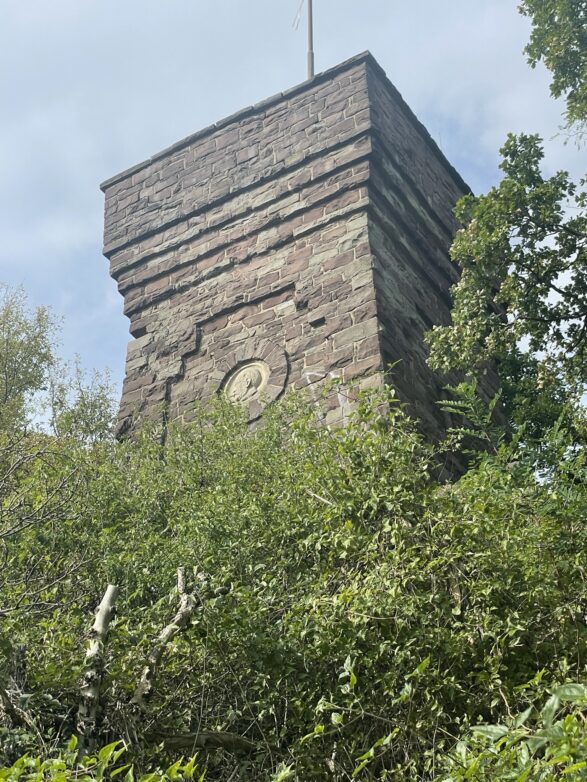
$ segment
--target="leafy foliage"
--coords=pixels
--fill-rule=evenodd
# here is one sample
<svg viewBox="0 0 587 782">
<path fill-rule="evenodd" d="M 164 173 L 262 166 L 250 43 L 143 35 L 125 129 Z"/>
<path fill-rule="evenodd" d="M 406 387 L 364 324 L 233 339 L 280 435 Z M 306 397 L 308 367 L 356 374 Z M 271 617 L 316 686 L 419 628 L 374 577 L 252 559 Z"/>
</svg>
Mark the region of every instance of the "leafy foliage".
<svg viewBox="0 0 587 782">
<path fill-rule="evenodd" d="M 132 765 L 123 762 L 126 748 L 122 742 L 114 742 L 104 747 L 92 756 L 79 757 L 77 751 L 77 742 L 74 736 L 65 748 L 53 756 L 44 759 L 39 756 L 24 755 L 9 767 L 0 768 L 0 781 L 5 782 L 68 782 L 75 780 L 79 782 L 101 782 L 106 779 L 112 779 L 119 776 L 125 782 L 179 782 L 185 780 L 195 780 L 204 782 L 204 775 L 196 777 L 197 773 L 195 757 L 186 762 L 182 758 L 165 769 L 150 770 L 148 773 L 136 776 Z"/>
<path fill-rule="evenodd" d="M 552 782 L 563 779 L 579 781 L 587 778 L 587 724 L 585 718 L 585 707 L 587 703 L 587 686 L 577 683 L 567 683 L 557 687 L 538 712 L 531 705 L 522 713 L 511 717 L 502 725 L 478 725 L 465 741 L 460 742 L 444 763 L 449 771 L 448 776 L 442 778 L 442 782 L 506 780 Z"/>
<path fill-rule="evenodd" d="M 532 30 L 531 38 L 526 50 L 530 64 L 534 67 L 540 60 L 552 72 L 551 93 L 554 97 L 565 97 L 567 105 L 567 120 L 569 125 L 587 123 L 587 3 L 583 0 L 523 0 L 520 5 L 521 13 L 531 18 Z"/>
<path fill-rule="evenodd" d="M 30 401 L 31 395 L 43 388 L 47 382 L 50 369 L 54 360 L 54 340 L 56 324 L 48 310 L 40 307 L 32 313 L 29 309 L 25 294 L 21 289 L 14 290 L 5 285 L 0 285 L 0 431 L 15 431 L 21 429 L 28 422 L 27 415 L 31 410 Z"/>
<path fill-rule="evenodd" d="M 501 722 L 509 712 L 528 707 L 524 686 L 540 668 L 559 681 L 580 676 L 586 650 L 584 548 L 585 469 L 583 456 L 569 453 L 569 438 L 560 430 L 550 445 L 557 466 L 546 481 L 537 479 L 530 454 L 502 445 L 454 485 L 439 485 L 431 476 L 435 458 L 389 393 L 361 398 L 354 418 L 346 429 L 330 430 L 321 425 L 315 409 L 294 396 L 272 409 L 261 427 L 251 431 L 236 409 L 221 404 L 202 410 L 193 426 L 172 430 L 163 446 L 156 432 L 144 432 L 138 441 L 121 444 L 68 442 L 67 452 L 43 474 L 48 486 L 58 484 L 73 458 L 83 487 L 70 497 L 63 523 L 44 529 L 41 545 L 38 526 L 9 539 L 7 549 L 14 580 L 5 591 L 5 602 L 15 604 L 3 621 L 4 683 L 19 708 L 26 710 L 47 745 L 60 744 L 74 730 L 83 644 L 92 611 L 108 582 L 120 585 L 121 593 L 109 643 L 102 724 L 103 743 L 127 735 L 135 723 L 127 705 L 154 640 L 176 611 L 175 572 L 179 565 L 209 573 L 214 586 L 223 587 L 167 649 L 129 758 L 139 770 L 162 765 L 177 752 L 192 753 L 181 741 L 202 731 L 231 732 L 253 744 L 248 750 L 212 749 L 201 759 L 208 779 L 348 779 L 433 779 L 439 760 L 471 725 Z M 26 572 L 28 551 L 46 544 L 52 549 L 42 603 L 23 593 L 18 576 Z M 16 757 L 39 746 L 35 731 L 11 728 L 5 738 L 5 751 Z M 25 681 L 20 688 L 11 677 L 16 639 L 26 650 Z M 52 561 L 76 564 L 68 577 L 54 584 Z M 24 475 L 21 489 L 38 490 Z"/>
<path fill-rule="evenodd" d="M 502 150 L 504 179 L 486 195 L 465 197 L 458 205 L 457 215 L 464 227 L 458 233 L 452 247 L 452 258 L 462 269 L 460 281 L 453 287 L 452 325 L 435 328 L 429 335 L 432 365 L 443 370 L 457 369 L 470 375 L 481 377 L 488 362 L 496 360 L 503 386 L 503 400 L 511 419 L 518 425 L 525 424 L 537 435 L 556 421 L 564 409 L 576 409 L 587 380 L 587 220 L 585 193 L 577 189 L 564 171 L 546 179 L 540 170 L 543 153 L 538 137 L 511 135 Z"/>
<path fill-rule="evenodd" d="M 58 372 L 53 372 L 50 379 L 49 394 L 47 405 L 50 415 L 51 430 L 60 437 L 69 437 L 89 444 L 99 440 L 111 439 L 115 421 L 115 408 L 113 387 L 108 373 L 85 373 L 80 363 L 77 359 L 71 367 L 59 361 Z"/>
</svg>

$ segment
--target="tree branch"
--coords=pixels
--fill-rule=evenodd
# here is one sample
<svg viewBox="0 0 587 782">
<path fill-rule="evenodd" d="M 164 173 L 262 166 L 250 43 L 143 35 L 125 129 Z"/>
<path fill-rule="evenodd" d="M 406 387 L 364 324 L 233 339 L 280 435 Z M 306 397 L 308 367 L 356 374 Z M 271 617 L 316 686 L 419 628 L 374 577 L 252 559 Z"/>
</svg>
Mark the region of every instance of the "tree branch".
<svg viewBox="0 0 587 782">
<path fill-rule="evenodd" d="M 4 711 L 8 716 L 15 727 L 22 727 L 30 730 L 35 734 L 40 747 L 44 744 L 42 735 L 34 721 L 28 713 L 14 704 L 7 690 L 0 686 L 0 703 Z"/>
<path fill-rule="evenodd" d="M 96 731 L 100 702 L 100 692 L 104 671 L 104 652 L 114 605 L 118 594 L 118 587 L 109 584 L 96 613 L 96 617 L 90 635 L 90 641 L 85 657 L 84 670 L 80 692 L 80 701 L 77 719 L 77 729 L 80 741 L 78 754 L 82 755 L 94 749 L 97 736 Z"/>
<path fill-rule="evenodd" d="M 171 622 L 161 632 L 155 641 L 130 703 L 140 710 L 144 709 L 146 702 L 151 694 L 158 668 L 166 648 L 180 631 L 187 626 L 195 610 L 201 603 L 194 595 L 186 590 L 185 568 L 181 567 L 177 570 L 178 582 L 178 591 L 180 599 L 179 609 Z"/>
<path fill-rule="evenodd" d="M 29 727 L 29 722 L 28 717 L 25 712 L 14 704 L 8 692 L 0 685 L 0 702 L 4 711 L 8 716 L 15 727 Z"/>
<path fill-rule="evenodd" d="M 157 743 L 162 742 L 168 750 L 191 752 L 196 749 L 224 749 L 230 752 L 249 752 L 255 747 L 254 743 L 237 734 L 220 731 L 200 731 L 192 733 L 176 734 L 168 734 L 162 733 L 156 734 L 152 737 Z"/>
</svg>

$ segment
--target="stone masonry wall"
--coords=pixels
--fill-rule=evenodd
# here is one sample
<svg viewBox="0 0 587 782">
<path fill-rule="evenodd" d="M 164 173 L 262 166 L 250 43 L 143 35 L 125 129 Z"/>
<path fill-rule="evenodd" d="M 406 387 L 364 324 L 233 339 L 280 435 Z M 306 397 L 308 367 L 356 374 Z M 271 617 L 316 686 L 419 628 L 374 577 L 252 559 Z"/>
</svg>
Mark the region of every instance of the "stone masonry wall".
<svg viewBox="0 0 587 782">
<path fill-rule="evenodd" d="M 375 62 L 368 72 L 368 87 L 372 121 L 372 150 L 369 189 L 370 201 L 370 241 L 372 250 L 378 314 L 380 318 L 382 357 L 386 367 L 393 365 L 387 379 L 397 388 L 399 396 L 407 402 L 408 411 L 421 421 L 423 430 L 432 438 L 438 437 L 451 423 L 450 416 L 440 410 L 437 401 L 449 397 L 445 386 L 455 384 L 461 379 L 454 375 L 448 377 L 432 373 L 427 365 L 427 350 L 423 335 L 435 326 L 450 323 L 451 300 L 448 288 L 458 280 L 458 271 L 449 259 L 449 249 L 458 226 L 453 212 L 456 201 L 470 190 L 455 169 L 451 166 Z M 497 378 L 492 368 L 487 368 L 479 390 L 488 399 L 497 392 Z"/>
<path fill-rule="evenodd" d="M 368 233 L 367 188 L 371 147 L 366 61 L 360 60 L 243 112 L 196 135 L 102 185 L 106 196 L 105 252 L 124 299 L 134 338 L 129 347 L 120 416 L 122 427 L 136 414 L 160 411 L 165 402 L 171 417 L 188 417 L 194 401 L 214 393 L 237 367 L 261 361 L 265 396 L 275 399 L 287 385 L 314 386 L 330 376 L 369 378 L 366 383 L 379 382 L 372 374 L 382 367 Z M 344 411 L 336 394 L 327 420 L 341 420 Z M 258 416 L 261 401 L 251 388 L 250 418 Z"/>
<path fill-rule="evenodd" d="M 443 427 L 451 424 L 434 402 L 445 397 L 444 387 L 450 379 L 433 374 L 428 367 L 424 334 L 436 324 L 447 324 L 450 319 L 450 297 L 447 290 L 459 277 L 449 258 L 449 250 L 457 225 L 453 213 L 454 203 L 470 189 L 441 154 L 423 126 L 412 115 L 380 69 L 374 67 L 369 70 L 369 93 L 373 124 L 370 181 L 370 235 L 382 339 L 382 357 L 386 367 L 392 365 L 388 378 L 396 387 L 401 398 L 407 401 L 409 412 L 419 419 L 428 435 L 435 437 Z"/>
<path fill-rule="evenodd" d="M 229 397 L 247 406 L 251 421 L 259 416 L 264 403 L 281 395 L 288 386 L 306 386 L 314 396 L 323 383 L 334 376 L 365 386 L 381 384 L 385 365 L 398 361 L 389 378 L 432 437 L 438 435 L 446 423 L 434 402 L 442 393 L 442 381 L 426 368 L 423 331 L 449 317 L 448 287 L 457 277 L 446 253 L 455 228 L 452 212 L 455 200 L 467 189 L 368 53 L 357 57 L 289 91 L 243 111 L 192 136 L 105 183 L 105 250 L 124 300 L 133 339 L 129 345 L 120 416 L 122 430 L 139 415 L 189 418 L 195 401 L 223 390 Z M 342 421 L 348 410 L 344 393 L 330 395 L 326 422 Z"/>
</svg>

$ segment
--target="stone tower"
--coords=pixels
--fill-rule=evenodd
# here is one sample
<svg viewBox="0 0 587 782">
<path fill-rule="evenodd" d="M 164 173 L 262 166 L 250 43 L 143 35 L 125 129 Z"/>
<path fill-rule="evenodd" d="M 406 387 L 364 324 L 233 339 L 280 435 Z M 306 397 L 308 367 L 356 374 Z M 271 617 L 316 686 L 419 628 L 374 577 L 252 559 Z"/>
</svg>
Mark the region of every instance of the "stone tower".
<svg viewBox="0 0 587 782">
<path fill-rule="evenodd" d="M 130 321 L 131 334 L 120 413 L 122 430 L 137 416 L 159 414 L 165 406 L 169 418 L 189 417 L 195 401 L 222 391 L 245 405 L 252 420 L 259 416 L 263 405 L 291 387 L 309 386 L 312 393 L 329 378 L 339 377 L 363 387 L 382 383 L 384 368 L 394 363 L 389 379 L 430 437 L 442 432 L 445 422 L 435 402 L 442 396 L 442 382 L 427 368 L 423 334 L 435 324 L 449 320 L 449 287 L 457 277 L 447 253 L 456 227 L 451 209 L 468 189 L 369 53 L 364 53 L 288 90 L 204 129 L 105 182 L 105 248 Z M 326 421 L 335 422 L 345 417 L 345 395 L 332 395 Z"/>
</svg>

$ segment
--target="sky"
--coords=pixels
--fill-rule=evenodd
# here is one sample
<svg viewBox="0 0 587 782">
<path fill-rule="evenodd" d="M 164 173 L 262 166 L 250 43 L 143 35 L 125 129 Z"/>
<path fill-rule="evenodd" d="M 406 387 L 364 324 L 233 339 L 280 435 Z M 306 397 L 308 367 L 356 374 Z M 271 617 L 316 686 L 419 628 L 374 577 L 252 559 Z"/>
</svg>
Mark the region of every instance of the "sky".
<svg viewBox="0 0 587 782">
<path fill-rule="evenodd" d="M 297 32 L 292 26 L 301 0 L 0 0 L 0 282 L 24 287 L 33 306 L 49 306 L 63 321 L 61 355 L 70 360 L 77 355 L 87 369 L 110 370 L 117 387 L 121 382 L 129 333 L 120 298 L 102 253 L 103 209 L 102 181 L 221 118 L 303 81 L 306 77 L 305 12 Z M 316 68 L 318 73 L 368 48 L 446 155 L 476 193 L 484 192 L 499 180 L 498 151 L 508 132 L 537 132 L 546 140 L 546 172 L 565 168 L 578 178 L 582 174 L 581 155 L 559 132 L 563 105 L 549 97 L 547 71 L 528 68 L 522 51 L 529 35 L 529 22 L 517 13 L 517 0 L 314 0 Z"/>
</svg>

